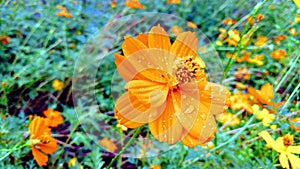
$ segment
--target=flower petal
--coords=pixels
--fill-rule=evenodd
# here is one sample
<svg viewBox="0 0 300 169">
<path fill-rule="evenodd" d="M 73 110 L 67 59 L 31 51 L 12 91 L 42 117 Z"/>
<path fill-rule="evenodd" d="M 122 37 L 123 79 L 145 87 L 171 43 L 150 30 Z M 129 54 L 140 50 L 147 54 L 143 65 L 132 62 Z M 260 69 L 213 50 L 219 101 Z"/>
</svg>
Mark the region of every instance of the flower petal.
<svg viewBox="0 0 300 169">
<path fill-rule="evenodd" d="M 258 135 L 262 137 L 266 142 L 268 144 L 276 151 L 280 153 L 282 152 L 281 147 L 282 146 L 279 146 L 267 131 L 263 131 L 258 134 Z"/>
<path fill-rule="evenodd" d="M 144 45 L 148 47 L 148 35 L 146 34 L 140 33 L 142 34 L 140 34 L 135 38 L 140 41 L 141 41 Z"/>
<path fill-rule="evenodd" d="M 32 138 L 35 138 L 43 134 L 44 133 L 49 133 L 50 131 L 50 129 L 47 125 L 46 120 L 45 122 L 45 118 L 37 116 L 38 117 L 34 117 L 34 119 L 30 122 L 29 127 L 30 134 Z"/>
<path fill-rule="evenodd" d="M 156 119 L 160 114 L 158 113 L 157 112 L 155 108 L 150 108 L 152 107 L 148 104 L 144 104 L 137 99 L 137 98 L 132 95 L 129 94 L 129 92 L 127 92 L 117 99 L 115 106 L 116 117 L 121 125 L 123 125 L 129 128 L 135 128 L 142 125 L 152 121 Z"/>
<path fill-rule="evenodd" d="M 288 146 L 287 148 L 287 152 L 291 153 L 300 154 L 300 146 Z"/>
<path fill-rule="evenodd" d="M 50 140 L 51 141 L 47 144 L 40 144 L 38 145 L 40 149 L 44 152 L 48 154 L 51 154 L 55 152 L 58 146 L 57 141 L 57 140 L 51 137 Z"/>
<path fill-rule="evenodd" d="M 181 137 L 182 131 L 182 127 L 179 122 L 175 114 L 174 108 L 173 105 L 172 97 L 169 93 L 166 103 L 166 107 L 162 106 L 157 111 L 162 112 L 160 117 L 154 121 L 150 122 L 149 125 L 150 130 L 153 136 L 162 142 L 168 142 L 169 144 L 173 144 L 177 142 Z"/>
<path fill-rule="evenodd" d="M 33 147 L 32 148 L 32 153 L 34 158 L 39 166 L 47 166 L 48 156 L 39 151 L 37 148 Z"/>
<path fill-rule="evenodd" d="M 286 153 L 281 153 L 279 157 L 280 165 L 281 163 L 282 168 L 286 168 L 289 169 L 290 167 L 289 166 L 288 159 L 286 155 Z"/>
<path fill-rule="evenodd" d="M 153 26 L 150 31 L 148 36 L 149 48 L 153 48 L 162 49 L 168 51 L 170 50 L 171 46 L 171 44 L 170 39 L 168 33 L 159 25 L 157 26 Z"/>
<path fill-rule="evenodd" d="M 287 153 L 288 158 L 291 164 L 293 169 L 299 169 L 300 167 L 300 158 L 293 154 L 289 153 Z"/>
<path fill-rule="evenodd" d="M 129 36 L 125 36 L 124 39 L 125 39 L 122 45 L 122 49 L 125 56 L 127 57 L 132 54 L 138 51 L 144 50 L 148 48 L 143 44 L 143 43 L 138 40 L 135 39 L 128 35 Z M 142 54 L 146 54 L 148 53 L 144 53 Z"/>
<path fill-rule="evenodd" d="M 203 68 L 205 68 L 205 64 L 202 60 L 202 59 L 198 57 L 198 44 L 198 40 L 195 34 L 196 33 L 188 32 L 183 32 L 178 35 L 175 41 L 172 45 L 170 50 L 172 54 L 173 54 L 179 57 L 189 56 L 193 56 L 195 60 L 197 58 L 198 58 L 201 64 L 200 66 Z"/>
<path fill-rule="evenodd" d="M 129 82 L 128 82 L 126 86 L 126 87 L 131 95 L 132 94 L 140 101 L 144 103 L 149 104 L 155 107 L 161 106 L 166 100 L 168 94 L 169 88 L 165 85 L 154 82 L 147 80 L 133 80 Z"/>
<path fill-rule="evenodd" d="M 182 138 L 181 142 L 182 140 L 182 143 L 190 148 L 191 148 L 202 143 L 199 142 L 199 139 L 194 137 L 193 136 L 189 134 L 184 134 L 186 135 Z"/>
</svg>

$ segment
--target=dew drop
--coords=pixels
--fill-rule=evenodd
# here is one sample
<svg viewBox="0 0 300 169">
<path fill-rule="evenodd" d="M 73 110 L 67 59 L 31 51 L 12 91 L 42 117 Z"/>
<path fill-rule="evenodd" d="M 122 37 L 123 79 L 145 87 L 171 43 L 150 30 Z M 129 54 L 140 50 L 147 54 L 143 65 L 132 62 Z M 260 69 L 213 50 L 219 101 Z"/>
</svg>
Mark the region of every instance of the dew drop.
<svg viewBox="0 0 300 169">
<path fill-rule="evenodd" d="M 184 112 L 186 114 L 192 113 L 194 110 L 195 109 L 194 106 L 190 105 Z"/>
</svg>

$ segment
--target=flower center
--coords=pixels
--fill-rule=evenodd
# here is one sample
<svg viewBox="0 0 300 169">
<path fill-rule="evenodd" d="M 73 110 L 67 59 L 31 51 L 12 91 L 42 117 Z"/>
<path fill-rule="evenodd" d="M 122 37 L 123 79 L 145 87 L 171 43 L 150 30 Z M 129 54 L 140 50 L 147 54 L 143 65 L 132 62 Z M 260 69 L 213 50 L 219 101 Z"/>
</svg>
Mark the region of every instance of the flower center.
<svg viewBox="0 0 300 169">
<path fill-rule="evenodd" d="M 52 137 L 48 134 L 44 134 L 35 139 L 31 139 L 31 145 L 46 144 L 50 143 L 51 142 L 50 138 Z"/>
<path fill-rule="evenodd" d="M 294 136 L 289 134 L 287 134 L 283 136 L 283 143 L 285 146 L 289 146 L 293 144 L 294 142 Z"/>
<path fill-rule="evenodd" d="M 204 69 L 205 65 L 203 61 L 202 60 L 198 58 L 194 58 L 193 56 L 186 56 L 176 60 L 175 61 L 173 69 L 173 72 L 175 76 L 177 81 L 182 84 L 189 83 L 193 81 L 207 81 Z"/>
</svg>

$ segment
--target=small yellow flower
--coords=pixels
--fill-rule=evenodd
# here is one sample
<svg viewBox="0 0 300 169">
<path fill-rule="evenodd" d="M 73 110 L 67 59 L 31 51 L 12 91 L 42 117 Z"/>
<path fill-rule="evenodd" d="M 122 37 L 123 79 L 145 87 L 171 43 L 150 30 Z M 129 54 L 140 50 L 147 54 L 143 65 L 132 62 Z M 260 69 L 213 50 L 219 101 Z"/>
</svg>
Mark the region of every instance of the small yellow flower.
<svg viewBox="0 0 300 169">
<path fill-rule="evenodd" d="M 295 28 L 292 28 L 287 31 L 291 34 L 291 35 L 296 36 L 298 33 Z"/>
<path fill-rule="evenodd" d="M 4 87 L 6 86 L 6 82 L 2 81 L 4 82 L 1 82 L 1 86 Z"/>
<path fill-rule="evenodd" d="M 75 167 L 77 159 L 78 158 L 74 157 L 68 161 L 68 167 Z"/>
<path fill-rule="evenodd" d="M 254 45 L 257 46 L 262 47 L 266 45 L 267 44 L 267 40 L 268 40 L 266 36 L 258 36 L 258 38 Z"/>
<path fill-rule="evenodd" d="M 54 80 L 52 86 L 54 90 L 58 91 L 62 91 L 64 87 L 64 83 L 58 80 Z"/>
<path fill-rule="evenodd" d="M 269 124 L 275 120 L 275 116 L 274 114 L 270 114 L 268 110 L 266 109 L 265 108 L 260 111 L 259 108 L 259 106 L 255 104 L 255 105 L 252 106 L 253 111 L 254 109 L 254 114 L 255 114 L 257 119 L 262 120 L 263 125 L 267 127 L 271 125 Z"/>
<path fill-rule="evenodd" d="M 258 134 L 258 135 L 262 137 L 266 142 L 268 144 L 269 144 L 272 149 L 279 153 L 280 153 L 279 158 L 280 163 L 283 168 L 291 169 L 289 168 L 295 169 L 300 168 L 300 158 L 293 154 L 300 154 L 300 146 L 292 146 L 292 145 L 294 141 L 294 136 L 288 134 L 283 137 L 280 137 L 276 139 L 276 142 L 267 131 L 263 131 Z M 291 168 L 290 166 L 291 163 Z M 290 165 L 289 163 L 290 161 Z"/>
</svg>

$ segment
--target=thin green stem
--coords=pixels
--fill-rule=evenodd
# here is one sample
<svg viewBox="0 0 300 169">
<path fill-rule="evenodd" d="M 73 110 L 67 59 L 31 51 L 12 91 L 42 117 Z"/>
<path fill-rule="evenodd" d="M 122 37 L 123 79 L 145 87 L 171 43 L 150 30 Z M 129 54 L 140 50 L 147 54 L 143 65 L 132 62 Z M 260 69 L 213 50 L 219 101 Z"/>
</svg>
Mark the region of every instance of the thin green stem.
<svg viewBox="0 0 300 169">
<path fill-rule="evenodd" d="M 130 139 L 118 154 L 115 156 L 107 167 L 109 169 L 111 168 L 113 164 L 126 150 L 131 144 L 141 131 L 143 127 L 138 127 L 140 128 L 136 129 L 133 135 Z"/>
<path fill-rule="evenodd" d="M 297 64 L 298 61 L 300 57 L 300 54 L 298 54 L 298 55 L 291 63 L 290 67 L 283 77 L 278 84 L 275 89 L 275 93 L 278 91 L 281 86 L 283 82 L 285 82 L 286 79 L 291 72 Z"/>
</svg>

